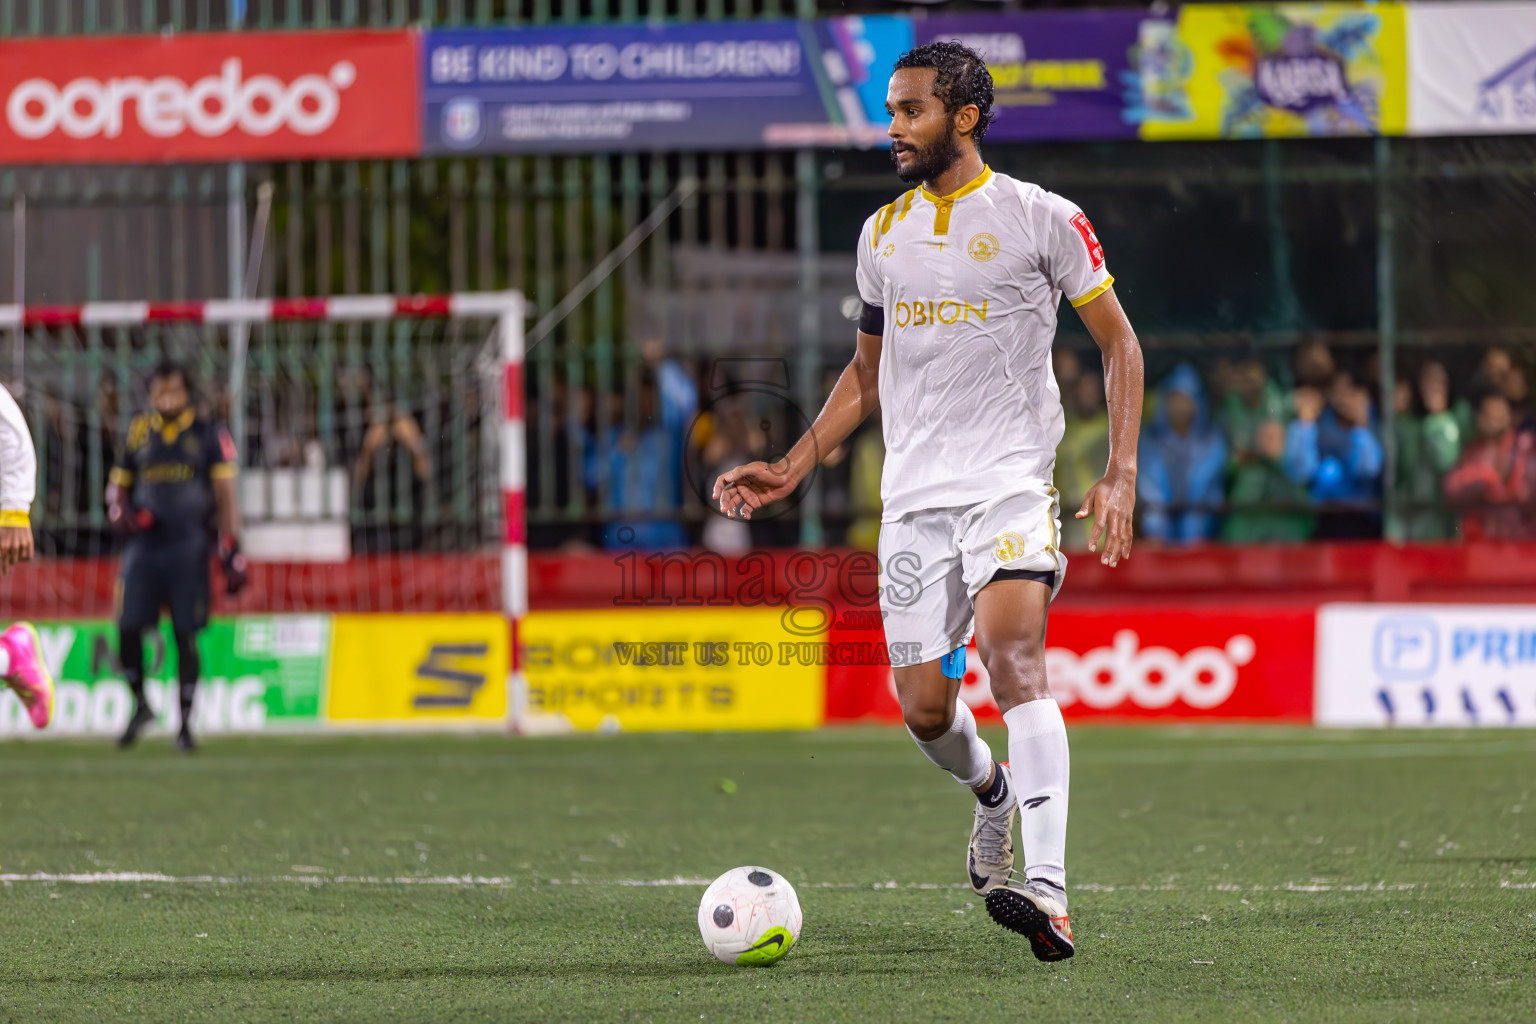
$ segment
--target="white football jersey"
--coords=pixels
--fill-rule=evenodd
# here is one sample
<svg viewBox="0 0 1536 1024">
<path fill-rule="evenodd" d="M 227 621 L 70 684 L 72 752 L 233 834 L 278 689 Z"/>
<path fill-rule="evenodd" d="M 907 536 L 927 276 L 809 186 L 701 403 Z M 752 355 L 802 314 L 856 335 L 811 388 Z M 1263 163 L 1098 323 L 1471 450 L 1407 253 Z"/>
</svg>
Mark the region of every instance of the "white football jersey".
<svg viewBox="0 0 1536 1024">
<path fill-rule="evenodd" d="M 858 245 L 857 282 L 863 302 L 884 310 L 883 343 L 879 366 L 879 392 L 886 452 L 882 476 L 883 521 L 892 522 L 911 511 L 969 504 L 1010 492 L 1019 482 L 1051 481 L 1056 450 L 1064 428 L 1063 410 L 1050 359 L 1062 294 L 1076 307 L 1102 294 L 1112 283 L 1101 245 L 1080 208 L 1056 194 L 984 168 L 980 176 L 948 197 L 936 197 L 920 186 L 879 210 L 865 222 Z"/>
</svg>

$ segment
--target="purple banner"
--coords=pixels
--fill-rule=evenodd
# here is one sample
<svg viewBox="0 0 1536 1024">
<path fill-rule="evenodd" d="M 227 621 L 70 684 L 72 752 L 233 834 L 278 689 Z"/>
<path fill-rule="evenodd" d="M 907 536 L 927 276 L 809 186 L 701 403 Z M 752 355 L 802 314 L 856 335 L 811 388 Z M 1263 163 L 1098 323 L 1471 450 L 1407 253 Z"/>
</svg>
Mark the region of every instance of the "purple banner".
<svg viewBox="0 0 1536 1024">
<path fill-rule="evenodd" d="M 916 21 L 917 43 L 956 39 L 980 51 L 994 77 L 996 121 L 987 137 L 990 142 L 1137 137 L 1137 125 L 1126 120 L 1127 90 L 1135 91 L 1132 54 L 1145 13 L 1139 10 L 1019 13 L 1004 15 L 938 15 Z"/>
</svg>

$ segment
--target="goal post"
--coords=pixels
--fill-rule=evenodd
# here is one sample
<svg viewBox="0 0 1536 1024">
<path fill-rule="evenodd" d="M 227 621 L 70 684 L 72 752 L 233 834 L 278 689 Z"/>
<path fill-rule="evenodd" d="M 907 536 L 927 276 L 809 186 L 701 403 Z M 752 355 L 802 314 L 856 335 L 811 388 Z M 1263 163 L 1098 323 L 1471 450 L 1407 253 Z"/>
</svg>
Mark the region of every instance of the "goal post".
<svg viewBox="0 0 1536 1024">
<path fill-rule="evenodd" d="M 239 446 L 253 585 L 240 601 L 213 609 L 219 614 L 355 611 L 499 611 L 508 621 L 511 678 L 507 681 L 510 723 L 522 668 L 518 624 L 528 611 L 526 480 L 523 374 L 525 303 L 519 292 L 373 295 L 164 302 L 93 302 L 75 305 L 0 305 L 0 335 L 24 339 L 25 392 L 18 397 L 39 451 L 39 480 L 35 517 L 41 561 L 16 574 L 0 600 L 0 613 L 57 618 L 107 617 L 114 571 L 101 505 L 106 468 L 131 414 L 143 407 L 141 383 L 159 357 L 175 356 L 209 387 L 215 409 L 242 408 L 247 428 Z M 234 329 L 252 332 L 241 374 L 231 373 Z M 243 381 L 242 394 L 228 393 L 230 381 Z"/>
</svg>

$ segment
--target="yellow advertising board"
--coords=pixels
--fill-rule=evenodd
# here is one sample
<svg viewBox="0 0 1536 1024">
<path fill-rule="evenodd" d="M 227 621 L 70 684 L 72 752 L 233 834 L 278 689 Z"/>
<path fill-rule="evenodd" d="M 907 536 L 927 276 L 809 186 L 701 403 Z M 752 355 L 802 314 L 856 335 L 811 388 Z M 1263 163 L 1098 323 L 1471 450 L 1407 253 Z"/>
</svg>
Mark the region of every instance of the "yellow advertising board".
<svg viewBox="0 0 1536 1024">
<path fill-rule="evenodd" d="M 1140 60 L 1143 103 L 1141 137 L 1147 140 L 1314 137 L 1405 133 L 1407 118 L 1406 12 L 1403 3 L 1184 4 L 1179 8 L 1176 24 L 1151 20 L 1143 23 Z"/>
<path fill-rule="evenodd" d="M 507 679 L 510 661 L 510 633 L 507 619 L 495 614 L 346 614 L 334 616 L 326 719 L 334 725 L 371 724 L 403 726 L 498 725 L 507 721 Z"/>
<path fill-rule="evenodd" d="M 726 608 L 693 610 L 656 609 L 533 612 L 520 622 L 527 705 L 519 711 L 531 721 L 556 721 L 580 730 L 614 727 L 630 730 L 730 730 L 815 728 L 823 723 L 826 633 L 821 613 L 815 609 Z"/>
</svg>

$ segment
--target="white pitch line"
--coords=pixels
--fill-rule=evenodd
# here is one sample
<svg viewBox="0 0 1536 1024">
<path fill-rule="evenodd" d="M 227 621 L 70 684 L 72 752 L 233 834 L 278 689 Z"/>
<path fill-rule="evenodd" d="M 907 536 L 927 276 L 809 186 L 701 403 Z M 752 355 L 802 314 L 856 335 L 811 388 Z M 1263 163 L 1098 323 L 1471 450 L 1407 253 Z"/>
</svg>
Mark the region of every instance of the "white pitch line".
<svg viewBox="0 0 1536 1024">
<path fill-rule="evenodd" d="M 324 873 L 261 876 L 173 875 L 158 872 L 116 871 L 81 873 L 0 873 L 0 883 L 8 887 L 16 883 L 222 885 L 260 884 L 345 885 L 394 885 L 482 887 L 557 886 L 677 887 L 688 888 L 707 887 L 713 879 L 681 876 L 653 879 L 514 878 L 507 876 L 355 876 Z M 1263 892 L 1311 893 L 1334 892 L 1392 892 L 1429 888 L 1428 883 L 1389 883 L 1384 881 L 1350 884 L 1328 880 L 1314 880 L 1307 883 L 1223 883 L 1193 887 L 1183 890 L 1236 893 Z M 969 889 L 967 883 L 898 882 L 892 880 L 872 883 L 840 882 L 796 882 L 798 889 L 871 890 L 932 890 Z M 1090 882 L 1071 885 L 1073 890 L 1099 893 L 1155 891 L 1181 891 L 1182 887 L 1166 883 L 1107 884 Z M 1534 889 L 1536 882 L 1512 882 L 1506 879 L 1499 882 L 1500 889 Z"/>
</svg>

